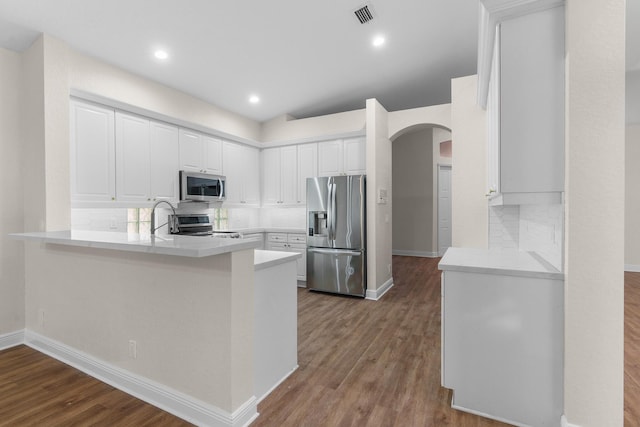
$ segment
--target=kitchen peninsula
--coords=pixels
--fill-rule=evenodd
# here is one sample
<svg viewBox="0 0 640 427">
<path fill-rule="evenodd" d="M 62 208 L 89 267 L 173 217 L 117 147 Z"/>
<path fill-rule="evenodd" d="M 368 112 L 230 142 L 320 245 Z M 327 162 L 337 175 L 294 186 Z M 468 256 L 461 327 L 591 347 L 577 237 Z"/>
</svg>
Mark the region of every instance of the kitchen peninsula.
<svg viewBox="0 0 640 427">
<path fill-rule="evenodd" d="M 300 255 L 296 253 L 254 251 L 260 243 L 251 240 L 180 236 L 143 237 L 134 233 L 59 231 L 16 234 L 11 236 L 25 241 L 25 261 L 27 265 L 26 324 L 25 343 L 87 372 L 91 375 L 198 425 L 219 426 L 244 426 L 257 416 L 257 402 L 296 367 L 296 290 L 295 261 Z M 287 365 L 276 378 L 268 362 L 274 355 L 262 355 L 271 339 L 288 343 Z M 253 295 L 264 295 L 269 293 L 283 298 L 270 298 L 266 312 Z M 282 325 L 283 316 L 291 325 L 287 328 L 266 331 L 262 325 Z M 272 323 L 273 315 L 280 316 Z"/>
</svg>

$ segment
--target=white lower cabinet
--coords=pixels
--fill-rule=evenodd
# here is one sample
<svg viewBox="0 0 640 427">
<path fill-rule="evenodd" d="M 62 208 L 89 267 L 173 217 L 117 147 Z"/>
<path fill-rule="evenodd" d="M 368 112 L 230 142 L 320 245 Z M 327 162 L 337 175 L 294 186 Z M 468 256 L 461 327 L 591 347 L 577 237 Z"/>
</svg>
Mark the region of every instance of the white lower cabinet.
<svg viewBox="0 0 640 427">
<path fill-rule="evenodd" d="M 543 426 L 557 425 L 563 412 L 563 281 L 558 279 L 456 271 L 444 271 L 442 277 L 442 357 L 441 378 L 443 386 L 454 390 L 452 407 L 518 425 Z"/>
<path fill-rule="evenodd" d="M 269 250 L 289 252 L 296 252 L 302 254 L 302 257 L 297 259 L 297 279 L 300 281 L 306 281 L 306 237 L 304 234 L 292 233 L 267 233 L 267 238 L 265 248 Z"/>
<path fill-rule="evenodd" d="M 248 240 L 260 242 L 260 246 L 255 249 L 261 250 L 264 249 L 264 233 L 246 233 L 248 234 L 243 234 L 243 240 Z"/>
</svg>

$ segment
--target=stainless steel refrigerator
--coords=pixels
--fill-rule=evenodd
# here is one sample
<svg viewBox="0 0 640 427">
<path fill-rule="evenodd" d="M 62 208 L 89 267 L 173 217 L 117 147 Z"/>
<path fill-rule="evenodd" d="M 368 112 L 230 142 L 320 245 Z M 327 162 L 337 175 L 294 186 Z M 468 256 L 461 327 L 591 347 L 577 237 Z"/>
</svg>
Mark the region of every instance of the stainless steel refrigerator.
<svg viewBox="0 0 640 427">
<path fill-rule="evenodd" d="M 307 179 L 307 287 L 311 290 L 364 297 L 366 292 L 366 230 L 365 175 L 319 177 Z"/>
</svg>

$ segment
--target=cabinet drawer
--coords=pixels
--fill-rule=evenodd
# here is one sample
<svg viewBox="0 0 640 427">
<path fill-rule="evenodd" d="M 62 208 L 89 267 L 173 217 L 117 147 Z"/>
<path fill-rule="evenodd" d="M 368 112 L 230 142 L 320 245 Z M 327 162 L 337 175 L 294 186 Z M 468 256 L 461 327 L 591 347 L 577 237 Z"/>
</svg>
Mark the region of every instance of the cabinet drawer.
<svg viewBox="0 0 640 427">
<path fill-rule="evenodd" d="M 285 233 L 268 233 L 267 238 L 268 242 L 286 242 L 287 240 L 287 234 Z"/>
<path fill-rule="evenodd" d="M 288 234 L 288 242 L 291 243 L 299 243 L 306 244 L 306 235 L 304 234 Z"/>
</svg>

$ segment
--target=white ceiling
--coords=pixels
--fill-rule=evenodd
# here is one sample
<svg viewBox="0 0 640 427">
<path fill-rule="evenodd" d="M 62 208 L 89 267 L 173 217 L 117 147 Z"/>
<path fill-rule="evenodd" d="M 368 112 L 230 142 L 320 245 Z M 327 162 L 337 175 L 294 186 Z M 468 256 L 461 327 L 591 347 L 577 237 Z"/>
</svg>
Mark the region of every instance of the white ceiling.
<svg viewBox="0 0 640 427">
<path fill-rule="evenodd" d="M 193 95 L 211 103 L 259 121 L 287 113 L 299 118 L 363 108 L 366 99 L 376 97 L 389 111 L 450 102 L 450 79 L 476 73 L 478 2 L 474 0 L 327 0 L 316 2 L 296 0 L 0 0 L 0 45 L 18 51 L 26 49 L 41 32 L 57 37 L 79 51 Z M 629 12 L 627 30 L 632 37 L 627 50 L 627 70 L 640 68 L 640 0 L 627 0 Z M 364 25 L 358 22 L 352 11 L 368 2 L 374 13 L 374 20 Z M 164 47 L 172 56 L 162 64 L 151 55 L 156 47 Z M 377 50 L 370 43 L 376 34 L 385 35 L 387 44 Z M 247 102 L 251 94 L 258 94 L 262 101 L 255 106 Z"/>
</svg>

